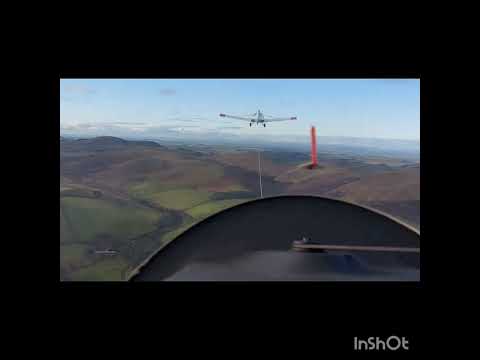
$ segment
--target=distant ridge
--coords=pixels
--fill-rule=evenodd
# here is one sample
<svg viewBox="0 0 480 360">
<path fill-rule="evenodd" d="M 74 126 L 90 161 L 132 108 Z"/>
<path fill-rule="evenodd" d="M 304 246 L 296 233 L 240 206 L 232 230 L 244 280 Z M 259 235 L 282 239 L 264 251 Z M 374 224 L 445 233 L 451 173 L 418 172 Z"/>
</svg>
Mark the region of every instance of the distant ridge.
<svg viewBox="0 0 480 360">
<path fill-rule="evenodd" d="M 70 140 L 72 144 L 85 145 L 97 147 L 120 147 L 133 145 L 136 146 L 140 146 L 151 147 L 162 148 L 165 147 L 153 141 L 133 141 L 122 139 L 117 137 L 109 136 L 99 136 L 101 137 L 90 138 L 86 138 L 74 140 Z M 68 140 L 62 137 L 61 137 L 62 142 Z"/>
<path fill-rule="evenodd" d="M 103 136 L 99 137 L 83 139 L 79 139 L 75 141 L 80 142 L 84 143 L 82 144 L 103 145 L 125 145 L 129 142 L 128 141 L 120 138 L 109 136 Z"/>
</svg>

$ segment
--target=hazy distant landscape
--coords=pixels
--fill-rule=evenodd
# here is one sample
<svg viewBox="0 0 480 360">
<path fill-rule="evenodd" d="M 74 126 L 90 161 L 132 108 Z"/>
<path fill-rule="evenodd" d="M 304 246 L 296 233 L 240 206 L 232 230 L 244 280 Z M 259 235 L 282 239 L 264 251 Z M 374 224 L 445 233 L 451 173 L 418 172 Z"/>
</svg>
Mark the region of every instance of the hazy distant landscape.
<svg viewBox="0 0 480 360">
<path fill-rule="evenodd" d="M 129 140 L 106 136 L 83 139 L 60 137 L 60 280 L 124 280 L 138 266 L 156 251 L 195 223 L 221 210 L 259 197 L 258 156 L 257 151 L 248 147 L 261 148 L 263 195 L 302 194 L 332 197 L 373 207 L 386 212 L 418 228 L 420 224 L 420 173 L 419 142 L 387 142 L 367 140 L 356 142 L 351 139 L 319 138 L 319 169 L 309 170 L 304 166 L 309 160 L 308 146 L 304 143 L 274 144 L 263 143 L 261 147 L 254 142 L 224 143 L 220 140 L 195 144 L 188 140 L 144 139 Z"/>
</svg>

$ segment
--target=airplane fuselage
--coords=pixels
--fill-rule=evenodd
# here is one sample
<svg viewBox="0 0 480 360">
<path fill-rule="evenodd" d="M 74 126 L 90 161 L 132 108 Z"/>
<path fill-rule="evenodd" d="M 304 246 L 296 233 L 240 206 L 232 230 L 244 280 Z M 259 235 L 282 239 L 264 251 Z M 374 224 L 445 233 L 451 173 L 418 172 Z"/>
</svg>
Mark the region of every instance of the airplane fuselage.
<svg viewBox="0 0 480 360">
<path fill-rule="evenodd" d="M 252 119 L 250 123 L 250 125 L 251 127 L 253 123 L 260 124 L 264 123 L 263 124 L 265 127 L 265 121 L 263 113 L 259 110 L 258 110 L 256 114 L 256 119 Z"/>
</svg>

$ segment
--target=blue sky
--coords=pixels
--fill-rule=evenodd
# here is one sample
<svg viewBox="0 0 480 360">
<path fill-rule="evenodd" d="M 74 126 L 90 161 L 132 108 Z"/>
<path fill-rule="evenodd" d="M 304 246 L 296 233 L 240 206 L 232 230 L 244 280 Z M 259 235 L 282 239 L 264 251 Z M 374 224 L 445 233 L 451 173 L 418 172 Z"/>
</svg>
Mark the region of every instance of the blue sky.
<svg viewBox="0 0 480 360">
<path fill-rule="evenodd" d="M 101 135 L 124 136 L 152 138 L 165 136 L 172 137 L 178 136 L 254 138 L 280 141 L 308 136 L 310 124 L 316 126 L 318 136 L 348 137 L 420 140 L 420 81 L 416 79 L 379 79 L 375 80 L 351 79 L 326 80 L 306 79 L 151 79 L 117 79 L 68 79 L 60 81 L 60 126 L 62 134 Z M 218 117 L 219 112 L 242 115 L 253 113 L 259 109 L 269 116 L 297 116 L 299 120 L 267 124 L 267 128 L 256 126 L 249 127 L 248 123 Z"/>
</svg>

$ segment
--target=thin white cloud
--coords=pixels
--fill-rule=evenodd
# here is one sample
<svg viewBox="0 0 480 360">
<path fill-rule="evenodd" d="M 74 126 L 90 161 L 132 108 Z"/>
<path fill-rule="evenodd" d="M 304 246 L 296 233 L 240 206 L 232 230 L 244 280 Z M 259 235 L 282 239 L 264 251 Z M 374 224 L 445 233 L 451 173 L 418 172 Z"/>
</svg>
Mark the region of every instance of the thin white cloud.
<svg viewBox="0 0 480 360">
<path fill-rule="evenodd" d="M 97 130 L 100 128 L 96 125 L 95 125 L 88 123 L 72 123 L 68 124 L 60 124 L 60 130 L 75 131 L 93 130 Z"/>
<path fill-rule="evenodd" d="M 143 122 L 113 122 L 109 124 L 116 125 L 121 125 L 119 126 L 126 125 L 131 125 L 136 126 L 147 125 L 147 123 Z"/>
</svg>

